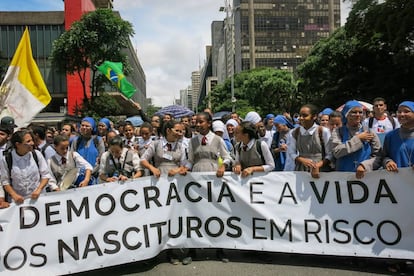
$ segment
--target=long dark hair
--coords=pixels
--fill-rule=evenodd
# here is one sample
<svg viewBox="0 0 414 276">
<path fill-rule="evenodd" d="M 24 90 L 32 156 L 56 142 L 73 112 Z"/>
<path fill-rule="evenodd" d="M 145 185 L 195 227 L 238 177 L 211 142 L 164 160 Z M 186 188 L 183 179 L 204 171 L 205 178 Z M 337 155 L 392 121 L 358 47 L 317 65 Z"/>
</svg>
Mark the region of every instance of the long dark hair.
<svg viewBox="0 0 414 276">
<path fill-rule="evenodd" d="M 242 133 L 247 133 L 249 137 L 249 139 L 256 138 L 254 139 L 258 139 L 258 135 L 256 127 L 252 122 L 248 121 L 242 121 L 239 126 L 241 127 Z"/>
<path fill-rule="evenodd" d="M 23 143 L 24 136 L 27 134 L 30 134 L 33 140 L 34 138 L 34 136 L 32 131 L 27 129 L 25 130 L 21 130 L 14 132 L 10 140 L 12 144 L 13 147 L 16 148 L 16 143 Z"/>
</svg>

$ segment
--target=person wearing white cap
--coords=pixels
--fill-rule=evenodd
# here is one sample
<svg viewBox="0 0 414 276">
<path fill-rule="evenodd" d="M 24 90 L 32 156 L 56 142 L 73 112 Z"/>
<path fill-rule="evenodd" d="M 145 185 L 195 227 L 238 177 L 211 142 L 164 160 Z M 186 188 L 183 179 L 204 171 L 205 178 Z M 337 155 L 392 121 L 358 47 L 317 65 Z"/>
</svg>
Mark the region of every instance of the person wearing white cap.
<svg viewBox="0 0 414 276">
<path fill-rule="evenodd" d="M 236 142 L 234 134 L 235 130 L 235 128 L 240 124 L 234 119 L 230 119 L 226 121 L 226 127 L 228 135 L 233 147 L 236 145 Z"/>
<path fill-rule="evenodd" d="M 220 120 L 215 120 L 217 121 L 213 121 L 212 127 L 215 134 L 223 138 L 224 141 L 228 152 L 232 152 L 233 147 L 231 141 L 230 141 L 228 133 L 224 123 Z"/>
<path fill-rule="evenodd" d="M 256 125 L 256 124 L 262 120 L 260 116 L 257 112 L 253 111 L 251 111 L 247 113 L 243 121 L 247 121 L 251 122 Z"/>
</svg>

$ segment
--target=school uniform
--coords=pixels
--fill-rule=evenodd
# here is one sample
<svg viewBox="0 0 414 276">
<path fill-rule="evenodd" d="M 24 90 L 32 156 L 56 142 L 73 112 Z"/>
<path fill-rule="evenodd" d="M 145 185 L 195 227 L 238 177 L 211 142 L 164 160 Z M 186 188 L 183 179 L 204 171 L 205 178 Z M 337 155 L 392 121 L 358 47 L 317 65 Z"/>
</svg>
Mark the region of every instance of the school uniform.
<svg viewBox="0 0 414 276">
<path fill-rule="evenodd" d="M 299 156 L 310 159 L 316 162 L 322 161 L 324 159 L 331 160 L 332 156 L 329 148 L 330 131 L 322 126 L 322 137 L 323 141 L 321 141 L 319 133 L 319 128 L 320 126 L 315 123 L 308 129 L 306 129 L 302 126 L 299 127 L 299 131 L 295 129 L 289 132 L 287 146 L 288 144 L 288 154 L 291 159 L 294 160 Z M 307 168 L 301 163 L 295 161 L 295 171 L 309 171 L 309 168 Z M 296 133 L 298 137 L 294 137 Z M 324 152 L 321 151 L 324 147 Z M 321 142 L 323 142 L 323 148 Z"/>
<path fill-rule="evenodd" d="M 218 168 L 218 158 L 221 157 L 225 165 L 229 167 L 231 163 L 231 158 L 223 139 L 215 134 L 210 130 L 205 136 L 198 134 L 191 139 L 189 144 L 188 151 L 188 161 L 185 166 L 194 172 L 206 172 L 211 171 L 215 172 Z"/>
<path fill-rule="evenodd" d="M 168 175 L 169 170 L 177 168 L 184 164 L 186 158 L 184 149 L 181 142 L 168 142 L 165 138 L 161 138 L 161 139 L 153 142 L 148 148 L 144 154 L 141 158 L 141 160 L 147 160 L 149 163 L 151 159 L 154 161 L 154 167 L 158 168 L 162 175 Z"/>
<path fill-rule="evenodd" d="M 142 170 L 140 164 L 140 160 L 137 152 L 124 147 L 121 153 L 120 158 L 116 158 L 108 151 L 101 156 L 101 160 L 99 168 L 99 175 L 105 174 L 108 177 L 112 177 L 116 171 L 119 175 L 123 175 L 129 178 L 132 178 L 136 172 Z"/>
<path fill-rule="evenodd" d="M 56 153 L 47 161 L 53 178 L 57 185 L 60 187 L 62 183 L 64 175 L 73 169 L 77 168 L 78 171 L 74 180 L 73 185 L 80 184 L 78 183 L 84 179 L 79 179 L 79 181 L 76 181 L 83 172 L 83 177 L 86 170 L 91 170 L 92 172 L 92 167 L 80 154 L 76 152 L 68 151 L 65 156 L 61 156 L 60 154 Z"/>
<path fill-rule="evenodd" d="M 246 146 L 241 142 L 236 145 L 236 157 L 235 155 L 236 164 L 240 164 L 242 170 L 249 167 L 258 166 L 262 166 L 265 172 L 269 172 L 273 170 L 275 166 L 273 158 L 269 148 L 265 142 L 259 140 L 261 152 L 258 151 L 256 144 L 257 139 L 251 139 Z"/>
</svg>

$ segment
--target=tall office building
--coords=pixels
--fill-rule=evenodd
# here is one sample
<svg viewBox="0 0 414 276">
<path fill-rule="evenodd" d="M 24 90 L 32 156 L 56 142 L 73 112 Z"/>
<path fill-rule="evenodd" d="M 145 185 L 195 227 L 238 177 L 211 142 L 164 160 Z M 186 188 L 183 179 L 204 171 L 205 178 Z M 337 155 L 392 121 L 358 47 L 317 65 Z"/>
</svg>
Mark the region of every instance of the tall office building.
<svg viewBox="0 0 414 276">
<path fill-rule="evenodd" d="M 225 6 L 219 9 L 226 13 L 221 30 L 217 28 L 221 24 L 213 21 L 212 28 L 212 38 L 213 50 L 212 54 L 213 66 L 213 75 L 217 76 L 220 83 L 231 76 L 235 72 L 239 72 L 257 67 L 270 67 L 279 69 L 294 70 L 300 63 L 304 61 L 313 45 L 322 38 L 328 37 L 331 32 L 340 26 L 340 0 L 233 0 L 231 5 L 230 0 L 225 2 Z"/>
<path fill-rule="evenodd" d="M 191 88 L 189 85 L 187 88 L 183 89 L 180 90 L 180 105 L 187 107 L 189 107 L 189 96 L 187 95 L 191 94 Z"/>
<path fill-rule="evenodd" d="M 234 22 L 235 71 L 238 72 L 256 67 L 271 67 L 281 69 L 294 70 L 306 57 L 313 46 L 318 40 L 328 37 L 330 33 L 330 22 L 332 30 L 340 27 L 340 0 L 234 0 L 229 14 L 233 17 L 229 25 Z M 229 32 L 227 36 L 230 41 L 233 34 Z"/>
<path fill-rule="evenodd" d="M 200 90 L 200 71 L 193 71 L 191 77 L 192 84 L 191 86 L 192 94 L 191 101 L 192 107 L 191 109 L 195 111 L 197 111 L 198 101 Z"/>
</svg>

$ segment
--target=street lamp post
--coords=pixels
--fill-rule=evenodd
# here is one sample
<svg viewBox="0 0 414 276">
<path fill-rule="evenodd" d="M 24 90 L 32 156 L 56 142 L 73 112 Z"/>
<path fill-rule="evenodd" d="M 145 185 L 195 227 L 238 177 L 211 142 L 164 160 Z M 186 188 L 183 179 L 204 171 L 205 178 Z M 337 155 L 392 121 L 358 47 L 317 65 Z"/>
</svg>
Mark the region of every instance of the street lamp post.
<svg viewBox="0 0 414 276">
<path fill-rule="evenodd" d="M 234 66 L 235 61 L 234 40 L 234 11 L 229 2 L 229 0 L 225 0 L 225 5 L 224 7 L 220 7 L 219 11 L 225 11 L 226 13 L 225 28 L 225 36 L 226 68 L 226 72 L 228 72 L 228 38 L 230 33 L 230 47 L 231 65 L 230 69 L 231 89 L 231 94 L 232 112 L 235 112 L 235 104 L 237 100 L 236 99 L 234 95 Z"/>
</svg>

